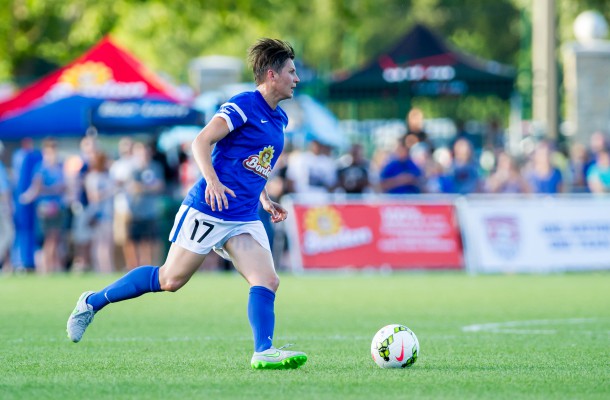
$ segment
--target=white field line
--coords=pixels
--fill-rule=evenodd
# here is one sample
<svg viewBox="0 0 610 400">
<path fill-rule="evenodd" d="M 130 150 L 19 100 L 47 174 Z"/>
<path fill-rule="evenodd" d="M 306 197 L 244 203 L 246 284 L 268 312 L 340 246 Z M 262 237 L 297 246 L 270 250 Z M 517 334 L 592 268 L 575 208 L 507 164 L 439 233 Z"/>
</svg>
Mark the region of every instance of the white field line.
<svg viewBox="0 0 610 400">
<path fill-rule="evenodd" d="M 558 329 L 539 329 L 546 325 L 571 325 L 591 323 L 597 321 L 597 318 L 567 318 L 565 319 L 526 320 L 518 321 L 512 321 L 474 324 L 462 327 L 462 331 L 470 333 L 473 332 L 503 333 L 512 334 L 556 334 Z"/>
</svg>

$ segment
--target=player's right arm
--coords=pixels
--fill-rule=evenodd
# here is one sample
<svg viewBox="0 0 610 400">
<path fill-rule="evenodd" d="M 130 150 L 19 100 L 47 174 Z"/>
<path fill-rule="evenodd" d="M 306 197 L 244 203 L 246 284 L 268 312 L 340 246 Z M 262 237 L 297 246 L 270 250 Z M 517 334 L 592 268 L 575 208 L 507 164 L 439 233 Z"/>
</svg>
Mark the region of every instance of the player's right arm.
<svg viewBox="0 0 610 400">
<path fill-rule="evenodd" d="M 194 140 L 192 144 L 192 152 L 195 160 L 206 182 L 205 200 L 214 212 L 216 208 L 220 211 L 229 207 L 226 192 L 232 196 L 236 197 L 232 189 L 225 186 L 220 181 L 213 167 L 211 154 L 213 145 L 229 134 L 229 127 L 226 121 L 222 118 L 218 117 L 214 117 L 202 130 Z"/>
</svg>

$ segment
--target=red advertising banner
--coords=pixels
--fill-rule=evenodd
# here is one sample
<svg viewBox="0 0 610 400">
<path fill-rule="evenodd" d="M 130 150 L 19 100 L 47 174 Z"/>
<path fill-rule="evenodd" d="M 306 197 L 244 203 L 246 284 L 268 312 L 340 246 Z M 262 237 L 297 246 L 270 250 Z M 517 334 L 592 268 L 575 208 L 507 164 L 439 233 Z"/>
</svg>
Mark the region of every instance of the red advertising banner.
<svg viewBox="0 0 610 400">
<path fill-rule="evenodd" d="M 295 203 L 294 208 L 298 239 L 303 268 L 343 268 L 388 267 L 396 269 L 420 269 L 451 268 L 458 269 L 463 267 L 463 255 L 459 231 L 455 217 L 454 208 L 451 204 L 418 204 L 392 201 L 371 204 L 353 203 L 330 204 L 311 206 Z"/>
</svg>

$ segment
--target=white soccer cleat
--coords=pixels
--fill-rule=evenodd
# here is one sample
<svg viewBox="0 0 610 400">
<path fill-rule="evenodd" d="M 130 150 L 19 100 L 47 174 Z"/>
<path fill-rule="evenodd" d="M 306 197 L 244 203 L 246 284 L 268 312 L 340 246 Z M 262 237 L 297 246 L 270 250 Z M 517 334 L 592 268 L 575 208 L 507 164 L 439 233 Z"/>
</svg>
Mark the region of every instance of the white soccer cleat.
<svg viewBox="0 0 610 400">
<path fill-rule="evenodd" d="M 67 322 L 67 335 L 70 340 L 75 343 L 80 341 L 86 329 L 91 323 L 95 313 L 91 305 L 87 304 L 86 300 L 88 296 L 95 292 L 87 291 L 80 296 L 74 309 Z"/>
<path fill-rule="evenodd" d="M 295 369 L 300 367 L 306 363 L 307 359 L 307 355 L 302 352 L 282 350 L 291 345 L 286 345 L 277 349 L 273 347 L 261 352 L 255 352 L 251 361 L 251 365 L 253 369 Z"/>
</svg>

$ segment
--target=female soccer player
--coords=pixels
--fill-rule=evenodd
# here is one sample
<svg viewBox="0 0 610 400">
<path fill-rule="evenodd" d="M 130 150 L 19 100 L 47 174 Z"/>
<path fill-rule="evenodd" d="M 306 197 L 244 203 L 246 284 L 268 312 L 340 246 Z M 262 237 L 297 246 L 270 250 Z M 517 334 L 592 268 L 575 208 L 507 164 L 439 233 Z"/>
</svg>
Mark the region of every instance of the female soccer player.
<svg viewBox="0 0 610 400">
<path fill-rule="evenodd" d="M 306 354 L 273 347 L 272 342 L 275 321 L 274 308 L 275 293 L 279 285 L 279 279 L 274 268 L 268 240 L 262 224 L 257 215 L 258 201 L 270 215 L 274 224 L 286 219 L 287 211 L 279 204 L 270 200 L 265 188 L 268 176 L 283 149 L 285 128 L 288 121 L 286 114 L 277 104 L 282 100 L 292 98 L 294 89 L 299 81 L 294 64 L 294 51 L 289 43 L 280 40 L 264 38 L 250 47 L 249 56 L 257 86 L 256 91 L 240 93 L 224 104 L 193 141 L 192 151 L 203 177 L 189 192 L 178 211 L 170 237 L 172 244 L 165 262 L 161 267 L 142 266 L 133 270 L 115 282 L 98 292 L 87 291 L 81 295 L 67 323 L 68 337 L 74 342 L 79 342 L 96 313 L 108 304 L 137 297 L 145 293 L 164 291 L 174 292 L 183 287 L 198 269 L 210 251 L 214 250 L 231 259 L 237 269 L 249 284 L 248 316 L 254 336 L 254 352 L 251 362 L 252 367 L 258 369 L 287 369 L 301 367 L 307 360 Z"/>
</svg>

